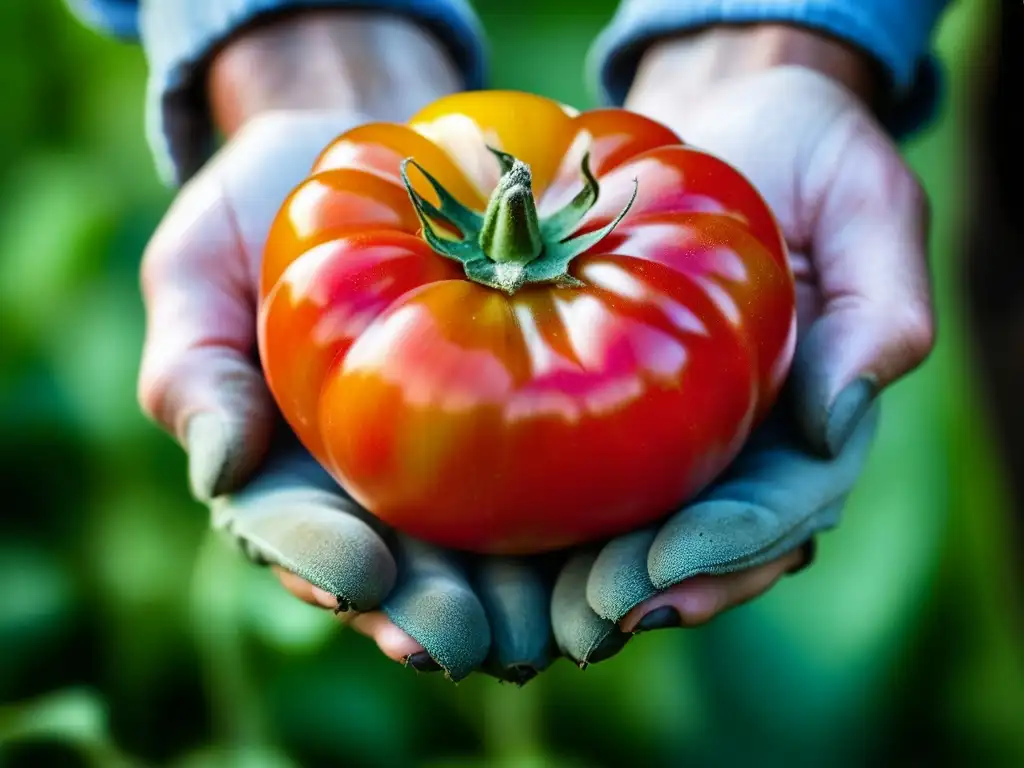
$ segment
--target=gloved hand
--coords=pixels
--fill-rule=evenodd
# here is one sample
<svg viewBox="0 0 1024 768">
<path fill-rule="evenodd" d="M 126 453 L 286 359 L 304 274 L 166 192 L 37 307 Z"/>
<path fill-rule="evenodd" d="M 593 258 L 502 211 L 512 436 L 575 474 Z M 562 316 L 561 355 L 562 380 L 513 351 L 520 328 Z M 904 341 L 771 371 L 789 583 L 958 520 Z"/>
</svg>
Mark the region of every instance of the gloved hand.
<svg viewBox="0 0 1024 768">
<path fill-rule="evenodd" d="M 691 58 L 666 53 L 639 77 L 627 106 L 671 126 L 685 141 L 722 157 L 747 175 L 774 210 L 788 242 L 798 286 L 799 343 L 785 398 L 725 477 L 664 524 L 617 539 L 602 548 L 575 555 L 559 575 L 552 602 L 553 627 L 561 652 L 582 665 L 613 656 L 635 632 L 661 627 L 698 624 L 765 591 L 784 573 L 802 564 L 813 551 L 813 535 L 837 524 L 843 503 L 865 463 L 877 418 L 873 403 L 881 389 L 917 366 L 931 350 L 933 334 L 929 280 L 925 254 L 926 208 L 923 193 L 890 140 L 856 96 L 833 80 L 803 67 L 773 67 L 758 73 L 737 75 L 681 98 L 673 89 L 692 86 L 709 69 Z M 737 57 L 717 56 L 711 60 L 728 65 Z M 671 74 L 680 66 L 694 77 Z"/>
<path fill-rule="evenodd" d="M 349 626 L 374 639 L 385 655 L 425 672 L 443 670 L 455 681 L 480 668 L 502 680 L 524 684 L 550 663 L 549 578 L 540 560 L 469 556 L 446 551 L 393 532 L 356 504 L 285 429 L 258 475 L 241 490 L 212 500 L 213 525 L 235 537 L 246 554 L 256 562 L 275 565 L 286 587 L 305 602 L 334 610 Z"/>
<path fill-rule="evenodd" d="M 350 500 L 298 444 L 280 420 L 254 355 L 256 325 L 254 300 L 266 231 L 286 195 L 307 174 L 319 152 L 338 134 L 367 118 L 349 113 L 273 112 L 248 122 L 181 192 L 149 244 L 142 269 L 148 321 L 139 390 L 143 409 L 181 441 L 188 452 L 191 489 L 198 498 L 211 503 L 215 526 L 231 532 L 253 558 L 278 566 L 285 585 L 307 602 L 340 608 L 356 629 L 374 638 L 386 655 L 422 670 L 443 669 L 456 680 L 483 664 L 500 678 L 523 682 L 547 664 L 550 633 L 548 592 L 534 563 L 499 559 L 464 559 L 392 534 Z"/>
</svg>

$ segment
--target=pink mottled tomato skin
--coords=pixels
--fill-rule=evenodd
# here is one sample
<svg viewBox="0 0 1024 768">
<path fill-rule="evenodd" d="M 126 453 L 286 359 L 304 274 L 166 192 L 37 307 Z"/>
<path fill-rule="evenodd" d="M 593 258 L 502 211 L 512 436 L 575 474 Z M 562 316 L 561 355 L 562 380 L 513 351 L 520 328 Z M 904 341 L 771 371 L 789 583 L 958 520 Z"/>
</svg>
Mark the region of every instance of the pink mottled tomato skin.
<svg viewBox="0 0 1024 768">
<path fill-rule="evenodd" d="M 284 415 L 302 442 L 355 499 L 395 529 L 443 546 L 497 555 L 537 553 L 627 532 L 657 520 L 690 498 L 726 467 L 775 400 L 792 359 L 796 331 L 794 285 L 783 238 L 767 205 L 750 183 L 726 163 L 685 145 L 667 128 L 627 111 L 611 109 L 578 114 L 552 101 L 521 93 L 477 92 L 444 98 L 405 125 L 369 124 L 338 137 L 284 204 L 268 238 L 260 297 L 260 351 L 268 383 Z M 412 156 L 462 202 L 482 211 L 499 171 L 484 144 L 495 145 L 530 165 L 541 215 L 555 210 L 580 189 L 579 161 L 587 148 L 602 192 L 578 232 L 598 229 L 618 214 L 638 181 L 638 200 L 612 234 L 572 262 L 570 272 L 585 284 L 582 288 L 527 287 L 511 297 L 467 280 L 461 266 L 434 253 L 420 236 L 420 224 L 398 175 L 401 159 Z M 431 201 L 438 199 L 418 175 L 413 186 Z"/>
</svg>

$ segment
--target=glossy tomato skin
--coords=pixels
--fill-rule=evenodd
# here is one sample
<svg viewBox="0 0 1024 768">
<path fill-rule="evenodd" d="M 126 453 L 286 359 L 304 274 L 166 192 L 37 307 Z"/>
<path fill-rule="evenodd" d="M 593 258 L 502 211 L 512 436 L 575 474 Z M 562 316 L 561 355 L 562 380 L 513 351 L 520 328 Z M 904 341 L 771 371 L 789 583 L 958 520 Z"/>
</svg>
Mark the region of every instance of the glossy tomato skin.
<svg viewBox="0 0 1024 768">
<path fill-rule="evenodd" d="M 794 286 L 783 238 L 766 204 L 746 179 L 718 159 L 686 146 L 666 128 L 623 110 L 601 110 L 578 114 L 541 97 L 509 92 L 477 92 L 445 98 L 404 125 L 367 125 L 341 136 L 322 154 L 309 178 L 286 201 L 271 231 L 262 271 L 259 347 L 268 381 L 284 415 L 307 448 L 361 504 L 396 529 L 443 546 L 488 553 L 523 554 L 561 548 L 633 530 L 676 509 L 724 469 L 774 402 L 791 361 L 796 334 Z M 617 229 L 570 265 L 583 288 L 529 286 L 510 296 L 469 281 L 459 264 L 435 254 L 420 237 L 420 226 L 399 177 L 399 163 L 411 155 L 463 203 L 482 210 L 499 171 L 484 144 L 495 145 L 531 165 L 540 214 L 555 210 L 580 189 L 579 158 L 587 149 L 602 192 L 578 231 L 594 230 L 614 219 L 638 182 L 638 199 Z M 416 191 L 436 201 L 422 177 L 413 176 Z"/>
</svg>

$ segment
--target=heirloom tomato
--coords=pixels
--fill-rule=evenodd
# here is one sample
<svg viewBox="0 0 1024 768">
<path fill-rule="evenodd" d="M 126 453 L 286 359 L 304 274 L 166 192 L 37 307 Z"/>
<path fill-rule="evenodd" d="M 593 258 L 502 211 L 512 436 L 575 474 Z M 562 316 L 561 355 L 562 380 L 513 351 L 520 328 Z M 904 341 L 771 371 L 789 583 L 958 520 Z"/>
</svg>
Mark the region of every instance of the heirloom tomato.
<svg viewBox="0 0 1024 768">
<path fill-rule="evenodd" d="M 439 545 L 486 554 L 538 553 L 628 532 L 675 511 L 728 465 L 777 396 L 791 362 L 796 334 L 794 283 L 782 234 L 765 201 L 742 175 L 719 159 L 686 145 L 666 127 L 628 111 L 608 108 L 580 113 L 539 96 L 512 92 L 470 92 L 445 97 L 404 124 L 367 124 L 344 133 L 322 152 L 309 176 L 285 201 L 269 235 L 261 277 L 259 342 L 267 382 L 285 418 L 309 451 L 358 502 L 393 528 Z"/>
</svg>

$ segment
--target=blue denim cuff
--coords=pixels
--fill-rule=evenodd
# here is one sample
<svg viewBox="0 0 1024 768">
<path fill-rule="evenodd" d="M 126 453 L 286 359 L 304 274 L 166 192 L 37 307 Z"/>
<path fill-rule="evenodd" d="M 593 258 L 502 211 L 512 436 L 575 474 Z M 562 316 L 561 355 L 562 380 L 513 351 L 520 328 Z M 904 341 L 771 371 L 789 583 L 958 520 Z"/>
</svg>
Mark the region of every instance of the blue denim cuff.
<svg viewBox="0 0 1024 768">
<path fill-rule="evenodd" d="M 432 32 L 447 48 L 470 90 L 484 87 L 486 55 L 481 25 L 467 0 L 140 0 L 66 0 L 74 12 L 87 24 L 121 38 L 141 38 L 149 66 L 146 109 L 148 139 L 163 181 L 178 186 L 194 175 L 214 150 L 215 134 L 203 86 L 205 67 L 211 53 L 237 29 L 262 16 L 292 9 L 323 8 L 344 8 L 385 11 L 410 18 Z"/>
<path fill-rule="evenodd" d="M 615 17 L 592 47 L 588 67 L 595 85 L 605 103 L 623 104 L 643 53 L 652 42 L 680 32 L 716 24 L 741 24 L 765 22 L 788 23 L 822 31 L 872 54 L 888 74 L 892 90 L 882 117 L 889 130 L 900 137 L 923 126 L 934 114 L 939 95 L 940 73 L 936 60 L 930 55 L 932 35 L 949 0 L 623 0 Z"/>
<path fill-rule="evenodd" d="M 85 24 L 113 37 L 129 40 L 136 40 L 138 36 L 138 19 L 139 13 L 137 0 L 65 0 L 71 11 Z"/>
</svg>

